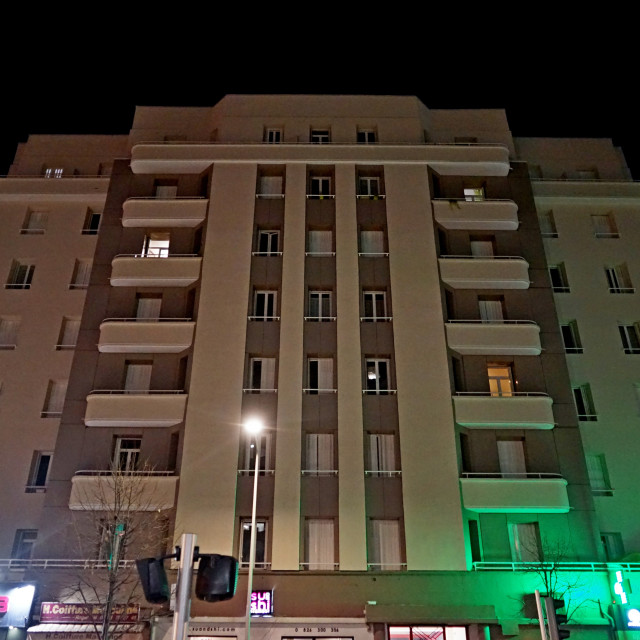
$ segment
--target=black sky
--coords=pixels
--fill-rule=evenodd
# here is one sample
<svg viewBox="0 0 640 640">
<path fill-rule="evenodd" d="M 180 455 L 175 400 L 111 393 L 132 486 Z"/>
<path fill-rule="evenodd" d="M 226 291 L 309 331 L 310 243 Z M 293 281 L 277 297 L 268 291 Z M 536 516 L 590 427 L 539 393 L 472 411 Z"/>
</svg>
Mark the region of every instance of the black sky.
<svg viewBox="0 0 640 640">
<path fill-rule="evenodd" d="M 310 11 L 287 23 L 266 11 L 248 23 L 242 13 L 251 13 L 248 8 L 215 14 L 160 13 L 155 23 L 119 13 L 99 15 L 82 32 L 53 11 L 51 24 L 42 16 L 26 48 L 8 40 L 0 45 L 4 63 L 0 75 L 4 96 L 0 96 L 0 175 L 6 174 L 17 145 L 31 134 L 85 133 L 127 134 L 136 105 L 211 106 L 228 93 L 388 94 L 418 96 L 428 108 L 505 108 L 513 136 L 580 137 L 606 137 L 622 148 L 634 176 L 640 179 L 640 151 L 635 43 L 631 18 L 601 10 L 590 24 L 584 16 L 564 18 L 540 6 L 533 12 L 502 4 L 491 14 L 484 5 L 466 15 L 462 5 L 453 7 L 448 15 L 436 15 L 430 7 L 375 10 L 366 18 L 353 17 L 338 27 L 333 23 L 344 7 L 328 5 L 316 14 Z"/>
</svg>

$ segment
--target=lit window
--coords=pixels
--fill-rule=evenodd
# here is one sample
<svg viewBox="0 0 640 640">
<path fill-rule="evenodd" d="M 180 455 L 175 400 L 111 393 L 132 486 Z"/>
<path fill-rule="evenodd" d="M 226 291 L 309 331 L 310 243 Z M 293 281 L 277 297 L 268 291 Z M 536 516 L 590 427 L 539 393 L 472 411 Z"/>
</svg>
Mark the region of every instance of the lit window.
<svg viewBox="0 0 640 640">
<path fill-rule="evenodd" d="M 5 285 L 7 289 L 30 289 L 35 269 L 35 265 L 31 264 L 24 264 L 14 260 L 12 264 L 8 279 L 6 285 Z"/>
<path fill-rule="evenodd" d="M 492 396 L 503 397 L 509 397 L 513 395 L 514 391 L 514 380 L 511 365 L 505 364 L 489 364 L 487 368 L 489 387 L 490 392 Z"/>
<path fill-rule="evenodd" d="M 366 385 L 365 390 L 367 394 L 385 394 L 390 393 L 390 362 L 388 359 L 374 358 L 368 358 L 365 363 L 366 375 Z"/>
<path fill-rule="evenodd" d="M 479 187 L 475 188 L 464 188 L 463 192 L 464 194 L 464 199 L 467 201 L 481 201 L 485 200 L 485 191 L 483 187 Z"/>
<path fill-rule="evenodd" d="M 169 256 L 170 237 L 168 232 L 156 232 L 148 234 L 145 239 L 142 251 L 142 257 L 156 257 L 165 258 Z"/>
<path fill-rule="evenodd" d="M 43 173 L 45 178 L 59 178 L 63 177 L 64 169 L 62 168 L 45 167 Z"/>
</svg>

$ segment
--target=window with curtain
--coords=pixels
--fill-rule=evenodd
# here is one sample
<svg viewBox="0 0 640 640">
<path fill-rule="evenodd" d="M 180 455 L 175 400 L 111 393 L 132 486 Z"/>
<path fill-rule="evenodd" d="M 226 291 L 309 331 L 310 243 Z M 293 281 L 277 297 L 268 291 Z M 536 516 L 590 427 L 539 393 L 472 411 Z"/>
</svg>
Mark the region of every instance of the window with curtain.
<svg viewBox="0 0 640 640">
<path fill-rule="evenodd" d="M 308 358 L 308 381 L 307 392 L 312 394 L 326 392 L 334 390 L 333 367 L 333 358 L 326 358 Z"/>
<path fill-rule="evenodd" d="M 261 390 L 267 390 L 271 391 L 275 390 L 275 376 L 276 358 L 260 358 L 252 358 L 250 362 L 250 389 L 258 391 Z"/>
<path fill-rule="evenodd" d="M 331 230 L 310 230 L 308 234 L 308 254 L 331 254 L 333 251 L 333 234 Z"/>
<path fill-rule="evenodd" d="M 371 555 L 369 562 L 373 570 L 400 570 L 402 566 L 400 539 L 400 524 L 398 520 L 384 519 L 372 519 L 370 523 L 371 531 L 371 545 L 370 549 Z"/>
<path fill-rule="evenodd" d="M 530 523 L 510 523 L 509 527 L 512 557 L 513 562 L 539 562 L 543 560 L 543 555 L 538 522 Z"/>
<path fill-rule="evenodd" d="M 72 349 L 76 346 L 80 325 L 80 319 L 65 317 L 62 322 L 58 342 L 56 346 L 56 350 Z"/>
<path fill-rule="evenodd" d="M 381 230 L 362 230 L 360 233 L 360 252 L 363 254 L 372 254 L 377 255 L 385 253 L 384 238 L 384 232 Z"/>
<path fill-rule="evenodd" d="M 139 295 L 137 299 L 136 312 L 136 318 L 142 320 L 147 320 L 158 319 L 160 315 L 162 300 L 161 296 L 155 296 Z"/>
<path fill-rule="evenodd" d="M 483 322 L 499 322 L 503 320 L 504 316 L 504 301 L 502 297 L 479 297 L 478 302 L 480 317 Z"/>
<path fill-rule="evenodd" d="M 85 260 L 76 260 L 70 286 L 71 289 L 85 288 L 88 286 L 92 265 L 91 261 Z"/>
<path fill-rule="evenodd" d="M 316 570 L 335 570 L 335 553 L 334 522 L 330 519 L 310 518 L 306 520 L 305 534 L 306 540 L 305 548 L 306 554 L 306 568 L 311 571 Z"/>
<path fill-rule="evenodd" d="M 258 194 L 262 197 L 275 197 L 283 194 L 283 180 L 282 176 L 259 176 L 259 190 Z"/>
<path fill-rule="evenodd" d="M 43 417 L 59 417 L 62 413 L 65 398 L 67 389 L 67 380 L 50 380 L 48 386 L 44 404 L 41 415 Z"/>
<path fill-rule="evenodd" d="M 29 211 L 26 217 L 21 230 L 21 234 L 44 234 L 46 226 L 48 215 L 47 211 Z"/>
<path fill-rule="evenodd" d="M 127 362 L 125 366 L 125 377 L 124 390 L 132 392 L 139 392 L 148 391 L 150 388 L 150 384 L 152 368 L 152 364 L 149 362 Z"/>
<path fill-rule="evenodd" d="M 501 473 L 508 479 L 517 478 L 526 478 L 526 465 L 524 443 L 523 439 L 498 439 L 497 443 L 499 464 Z"/>
<path fill-rule="evenodd" d="M 612 491 L 606 464 L 605 456 L 601 454 L 587 454 L 586 459 L 587 467 L 591 490 L 596 495 L 612 495 Z"/>
<path fill-rule="evenodd" d="M 388 472 L 396 471 L 395 448 L 395 438 L 394 434 L 374 434 L 372 433 L 368 435 L 369 441 L 369 462 L 368 467 L 369 475 L 376 476 L 384 476 Z"/>
<path fill-rule="evenodd" d="M 494 254 L 493 240 L 490 238 L 486 238 L 472 238 L 470 242 L 471 255 L 477 257 L 492 257 Z"/>
<path fill-rule="evenodd" d="M 606 214 L 602 215 L 592 215 L 591 217 L 594 233 L 596 238 L 618 238 L 619 236 L 613 214 Z"/>
<path fill-rule="evenodd" d="M 305 470 L 308 475 L 331 472 L 336 470 L 334 459 L 334 435 L 330 433 L 307 433 L 305 440 Z"/>
<path fill-rule="evenodd" d="M 11 317 L 2 317 L 0 320 L 0 349 L 15 349 L 17 342 L 17 337 L 19 325 L 19 320 Z"/>
</svg>

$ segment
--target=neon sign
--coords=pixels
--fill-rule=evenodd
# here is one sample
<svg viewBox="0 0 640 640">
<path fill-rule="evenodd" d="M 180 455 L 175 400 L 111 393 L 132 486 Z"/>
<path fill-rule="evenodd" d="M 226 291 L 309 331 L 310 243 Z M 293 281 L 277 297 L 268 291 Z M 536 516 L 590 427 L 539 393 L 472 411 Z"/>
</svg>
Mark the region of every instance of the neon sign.
<svg viewBox="0 0 640 640">
<path fill-rule="evenodd" d="M 271 616 L 273 613 L 273 592 L 269 590 L 261 590 L 257 591 L 252 591 L 250 610 L 250 615 L 258 617 L 263 616 Z"/>
<path fill-rule="evenodd" d="M 622 571 L 616 571 L 616 583 L 614 583 L 614 591 L 620 598 L 621 604 L 627 604 L 628 600 L 626 591 L 625 586 L 626 580 L 623 580 Z"/>
</svg>

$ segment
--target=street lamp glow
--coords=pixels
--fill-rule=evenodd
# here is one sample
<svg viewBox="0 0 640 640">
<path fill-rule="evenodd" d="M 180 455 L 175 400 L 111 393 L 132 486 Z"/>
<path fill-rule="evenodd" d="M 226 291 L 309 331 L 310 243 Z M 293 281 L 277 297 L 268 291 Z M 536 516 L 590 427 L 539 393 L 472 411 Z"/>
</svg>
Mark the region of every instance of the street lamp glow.
<svg viewBox="0 0 640 640">
<path fill-rule="evenodd" d="M 244 423 L 244 427 L 247 432 L 254 435 L 260 433 L 264 428 L 264 424 L 260 419 L 256 418 L 250 418 Z"/>
</svg>

